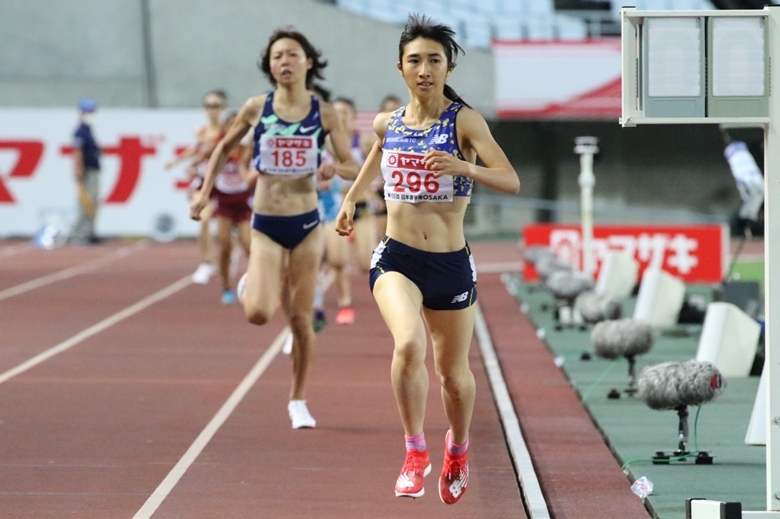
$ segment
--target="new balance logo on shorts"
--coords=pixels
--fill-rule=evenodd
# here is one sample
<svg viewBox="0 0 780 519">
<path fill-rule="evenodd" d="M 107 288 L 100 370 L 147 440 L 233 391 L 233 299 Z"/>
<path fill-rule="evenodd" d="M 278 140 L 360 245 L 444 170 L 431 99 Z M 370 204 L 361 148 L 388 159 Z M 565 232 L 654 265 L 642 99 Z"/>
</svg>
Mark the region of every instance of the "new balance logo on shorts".
<svg viewBox="0 0 780 519">
<path fill-rule="evenodd" d="M 468 291 L 456 296 L 452 299 L 451 304 L 459 303 L 464 302 L 467 298 L 469 294 L 469 292 Z"/>
</svg>

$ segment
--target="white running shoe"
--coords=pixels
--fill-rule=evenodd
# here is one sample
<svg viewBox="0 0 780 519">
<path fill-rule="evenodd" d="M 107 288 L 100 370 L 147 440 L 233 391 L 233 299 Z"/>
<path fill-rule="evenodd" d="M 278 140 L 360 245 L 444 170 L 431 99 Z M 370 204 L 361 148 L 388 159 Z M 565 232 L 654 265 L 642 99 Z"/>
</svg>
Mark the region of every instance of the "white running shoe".
<svg viewBox="0 0 780 519">
<path fill-rule="evenodd" d="M 238 281 L 236 293 L 237 293 L 238 300 L 242 305 L 244 302 L 244 296 L 246 289 L 248 277 L 248 272 L 245 272 Z"/>
<path fill-rule="evenodd" d="M 293 343 L 293 338 L 292 333 L 289 333 L 282 348 L 282 353 L 286 355 L 290 355 L 292 353 Z"/>
<path fill-rule="evenodd" d="M 202 284 L 204 285 L 208 283 L 210 278 L 215 271 L 215 267 L 213 264 L 206 262 L 201 262 L 192 276 L 192 282 L 198 284 Z"/>
<path fill-rule="evenodd" d="M 292 422 L 292 429 L 313 428 L 316 426 L 316 421 L 309 412 L 305 400 L 291 400 L 288 404 L 288 412 Z"/>
</svg>

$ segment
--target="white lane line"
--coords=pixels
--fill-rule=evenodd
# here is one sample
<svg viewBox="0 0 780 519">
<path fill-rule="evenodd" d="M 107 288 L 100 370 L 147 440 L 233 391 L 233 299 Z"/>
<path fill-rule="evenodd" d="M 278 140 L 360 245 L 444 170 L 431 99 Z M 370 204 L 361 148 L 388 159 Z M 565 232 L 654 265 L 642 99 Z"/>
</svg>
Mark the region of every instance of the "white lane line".
<svg viewBox="0 0 780 519">
<path fill-rule="evenodd" d="M 0 373 L 0 384 L 67 350 L 94 335 L 162 300 L 176 293 L 191 284 L 191 275 L 187 275 L 174 283 L 150 296 L 80 332 L 68 339 L 7 371 Z"/>
<path fill-rule="evenodd" d="M 751 254 L 747 253 L 742 253 L 736 258 L 732 257 L 732 260 L 735 259 L 740 263 L 755 263 L 762 262 L 766 259 L 763 253 L 755 253 Z M 734 256 L 733 252 L 731 256 Z"/>
<path fill-rule="evenodd" d="M 0 258 L 4 258 L 8 257 L 31 250 L 33 248 L 31 242 L 26 243 L 4 247 L 0 250 Z"/>
<path fill-rule="evenodd" d="M 520 272 L 523 266 L 521 262 L 517 261 L 518 262 L 489 263 L 479 263 L 476 265 L 478 274 L 502 273 L 509 272 Z"/>
<path fill-rule="evenodd" d="M 226 401 L 202 431 L 177 463 L 171 470 L 141 508 L 133 517 L 133 519 L 149 519 L 170 493 L 184 474 L 196 459 L 260 377 L 280 351 L 290 331 L 289 327 L 285 327 Z"/>
<path fill-rule="evenodd" d="M 517 470 L 518 482 L 523 490 L 530 515 L 530 519 L 550 519 L 551 516 L 545 500 L 528 450 L 519 425 L 519 421 L 513 406 L 481 307 L 477 302 L 475 316 L 475 330 L 485 366 L 504 430 L 511 455 Z"/>
<path fill-rule="evenodd" d="M 76 266 L 57 272 L 40 277 L 4 290 L 0 292 L 0 300 L 15 296 L 41 287 L 79 275 L 126 256 L 144 248 L 149 245 L 148 240 L 141 240 L 131 245 L 122 247 L 108 254 L 99 257 L 85 264 Z"/>
</svg>

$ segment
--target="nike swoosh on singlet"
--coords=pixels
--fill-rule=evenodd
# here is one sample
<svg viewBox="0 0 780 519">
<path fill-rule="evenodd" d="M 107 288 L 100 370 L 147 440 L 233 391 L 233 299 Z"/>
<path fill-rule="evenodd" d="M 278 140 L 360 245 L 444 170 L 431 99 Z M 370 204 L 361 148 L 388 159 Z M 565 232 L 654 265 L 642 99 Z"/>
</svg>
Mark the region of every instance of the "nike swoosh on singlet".
<svg viewBox="0 0 780 519">
<path fill-rule="evenodd" d="M 317 128 L 318 125 L 313 125 L 308 127 L 300 126 L 299 130 L 303 133 L 306 133 L 316 128 Z"/>
<path fill-rule="evenodd" d="M 314 221 L 307 224 L 303 224 L 303 229 L 306 230 L 310 229 L 311 228 L 318 223 L 318 221 Z"/>
</svg>

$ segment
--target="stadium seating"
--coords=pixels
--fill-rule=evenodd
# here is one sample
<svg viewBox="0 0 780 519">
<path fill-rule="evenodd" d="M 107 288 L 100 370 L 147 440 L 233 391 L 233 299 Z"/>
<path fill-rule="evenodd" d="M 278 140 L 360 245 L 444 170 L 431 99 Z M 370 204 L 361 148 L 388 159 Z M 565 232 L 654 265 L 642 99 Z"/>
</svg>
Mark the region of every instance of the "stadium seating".
<svg viewBox="0 0 780 519">
<path fill-rule="evenodd" d="M 459 36 L 459 43 L 467 47 L 488 49 L 492 40 L 522 40 L 541 41 L 556 40 L 577 41 L 600 35 L 604 22 L 617 23 L 622 4 L 629 3 L 643 10 L 690 10 L 715 9 L 709 0 L 632 0 L 628 2 L 611 0 L 611 11 L 556 11 L 554 0 L 334 0 L 338 6 L 358 14 L 388 23 L 403 24 L 406 20 L 408 13 L 423 13 L 454 28 Z"/>
</svg>

